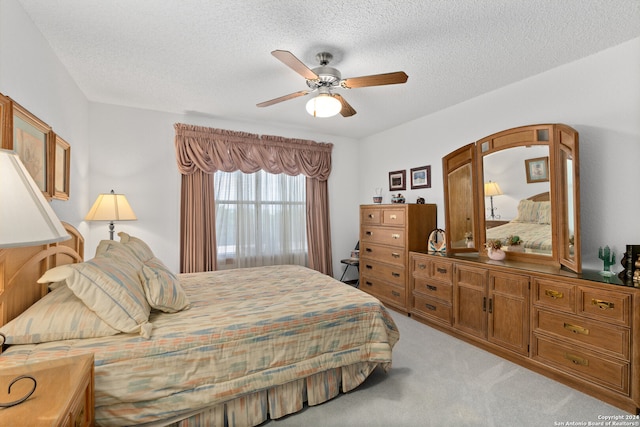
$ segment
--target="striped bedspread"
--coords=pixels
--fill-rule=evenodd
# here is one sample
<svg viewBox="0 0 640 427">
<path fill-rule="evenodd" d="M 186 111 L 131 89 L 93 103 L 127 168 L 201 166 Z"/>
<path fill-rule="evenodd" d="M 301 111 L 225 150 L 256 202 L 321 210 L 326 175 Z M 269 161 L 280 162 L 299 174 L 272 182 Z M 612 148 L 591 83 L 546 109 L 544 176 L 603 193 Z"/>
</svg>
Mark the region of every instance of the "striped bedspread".
<svg viewBox="0 0 640 427">
<path fill-rule="evenodd" d="M 399 338 L 399 332 L 383 305 L 368 294 L 315 271 L 296 266 L 275 266 L 180 275 L 180 280 L 192 304 L 190 309 L 174 314 L 152 312 L 150 319 L 153 329 L 150 340 L 135 334 L 122 334 L 111 337 L 11 346 L 2 356 L 3 364 L 21 364 L 53 357 L 61 357 L 90 352 L 95 353 L 95 387 L 96 421 L 97 425 L 131 425 L 170 419 L 221 403 L 257 390 L 262 390 L 331 369 L 363 363 L 379 364 L 386 368 L 390 367 L 393 346 Z"/>
<path fill-rule="evenodd" d="M 551 225 L 547 224 L 516 222 L 510 222 L 500 226 L 487 229 L 486 234 L 487 239 L 498 239 L 503 241 L 510 236 L 519 236 L 523 243 L 524 248 L 533 252 L 551 252 L 552 248 Z"/>
</svg>

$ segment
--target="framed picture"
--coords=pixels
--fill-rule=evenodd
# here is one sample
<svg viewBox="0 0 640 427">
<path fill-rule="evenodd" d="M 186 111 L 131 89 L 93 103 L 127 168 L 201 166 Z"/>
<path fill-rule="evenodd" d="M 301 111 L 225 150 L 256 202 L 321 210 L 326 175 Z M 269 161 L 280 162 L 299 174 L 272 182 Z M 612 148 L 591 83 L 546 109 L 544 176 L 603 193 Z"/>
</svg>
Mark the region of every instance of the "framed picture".
<svg viewBox="0 0 640 427">
<path fill-rule="evenodd" d="M 549 181 L 549 169 L 548 165 L 549 159 L 548 157 L 541 157 L 539 158 L 534 158 L 525 160 L 526 175 L 527 183 L 545 182 Z"/>
<path fill-rule="evenodd" d="M 406 170 L 399 171 L 389 172 L 389 190 L 392 191 L 406 190 Z"/>
<path fill-rule="evenodd" d="M 424 166 L 410 169 L 411 175 L 411 189 L 427 188 L 431 188 L 431 179 L 430 175 L 431 169 L 430 165 L 428 166 Z"/>
<path fill-rule="evenodd" d="M 53 153 L 53 199 L 66 200 L 69 200 L 70 166 L 70 145 L 58 135 L 55 135 L 55 141 Z"/>
<path fill-rule="evenodd" d="M 0 95 L 0 147 L 4 148 L 8 148 L 9 145 L 12 138 L 12 120 L 11 103 L 11 99 L 1 94 Z"/>
<path fill-rule="evenodd" d="M 46 198 L 51 198 L 53 193 L 50 172 L 50 163 L 51 147 L 53 134 L 50 127 L 18 104 L 13 101 L 13 136 L 12 140 L 7 142 L 3 141 L 3 148 L 11 149 L 15 151 Z"/>
</svg>

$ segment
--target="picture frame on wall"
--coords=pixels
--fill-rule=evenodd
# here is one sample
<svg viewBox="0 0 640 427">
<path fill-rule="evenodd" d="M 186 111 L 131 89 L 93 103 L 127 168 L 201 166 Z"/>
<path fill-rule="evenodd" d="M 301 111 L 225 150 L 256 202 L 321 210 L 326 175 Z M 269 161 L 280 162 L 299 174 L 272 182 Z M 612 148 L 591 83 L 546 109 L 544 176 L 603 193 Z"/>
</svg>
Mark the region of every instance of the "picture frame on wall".
<svg viewBox="0 0 640 427">
<path fill-rule="evenodd" d="M 10 145 L 10 141 L 12 138 L 12 118 L 11 99 L 1 94 L 0 95 L 0 148 L 6 148 Z"/>
<path fill-rule="evenodd" d="M 431 188 L 431 167 L 430 165 L 424 166 L 410 169 L 411 177 L 411 189 Z"/>
<path fill-rule="evenodd" d="M 12 118 L 13 136 L 8 142 L 3 141 L 3 148 L 14 150 L 46 198 L 50 199 L 53 193 L 50 165 L 51 159 L 51 146 L 53 134 L 50 127 L 14 101 L 12 107 L 13 113 Z"/>
<path fill-rule="evenodd" d="M 55 135 L 55 142 L 53 152 L 53 198 L 60 200 L 69 200 L 70 176 L 70 162 L 71 158 L 70 149 L 70 145 L 63 139 L 59 135 Z"/>
<path fill-rule="evenodd" d="M 401 170 L 397 171 L 389 172 L 389 191 L 393 191 L 406 190 L 406 170 Z"/>
<path fill-rule="evenodd" d="M 526 177 L 527 183 L 549 182 L 549 169 L 548 165 L 549 161 L 548 155 L 547 157 L 542 157 L 529 159 L 525 160 Z"/>
</svg>

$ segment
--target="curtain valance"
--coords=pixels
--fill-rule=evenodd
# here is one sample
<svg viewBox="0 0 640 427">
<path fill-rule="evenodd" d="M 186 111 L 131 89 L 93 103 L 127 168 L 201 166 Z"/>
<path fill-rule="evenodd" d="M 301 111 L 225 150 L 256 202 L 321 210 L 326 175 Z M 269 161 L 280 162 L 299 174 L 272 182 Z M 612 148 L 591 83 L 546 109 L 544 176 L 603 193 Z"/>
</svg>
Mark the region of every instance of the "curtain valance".
<svg viewBox="0 0 640 427">
<path fill-rule="evenodd" d="M 274 174 L 302 175 L 322 181 L 326 181 L 331 171 L 331 154 L 333 143 L 320 143 L 309 140 L 286 138 L 277 136 L 263 135 L 197 126 L 178 123 L 174 125 L 176 135 L 175 141 L 178 169 L 184 175 L 192 174 L 198 170 L 207 173 L 213 173 L 219 170 L 226 172 L 239 170 L 245 173 L 253 173 L 261 169 Z"/>
</svg>

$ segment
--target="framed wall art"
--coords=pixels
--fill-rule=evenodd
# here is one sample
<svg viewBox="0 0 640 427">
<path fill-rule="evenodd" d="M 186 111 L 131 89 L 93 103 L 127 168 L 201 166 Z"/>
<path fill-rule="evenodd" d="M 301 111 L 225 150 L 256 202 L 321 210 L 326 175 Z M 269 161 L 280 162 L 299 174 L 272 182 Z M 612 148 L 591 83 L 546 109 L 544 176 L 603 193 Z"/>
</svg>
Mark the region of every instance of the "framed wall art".
<svg viewBox="0 0 640 427">
<path fill-rule="evenodd" d="M 12 118 L 11 99 L 1 94 L 0 95 L 0 148 L 8 148 L 9 142 L 12 138 Z"/>
<path fill-rule="evenodd" d="M 46 198 L 50 198 L 53 194 L 52 189 L 50 164 L 51 160 L 51 147 L 53 134 L 50 127 L 18 104 L 13 101 L 12 106 L 13 114 L 12 118 L 13 124 L 13 139 L 6 144 L 3 142 L 4 147 L 14 150 Z"/>
<path fill-rule="evenodd" d="M 431 165 L 425 166 L 410 169 L 411 175 L 411 189 L 431 188 L 431 178 L 430 174 L 431 170 Z"/>
<path fill-rule="evenodd" d="M 55 141 L 53 153 L 53 198 L 61 200 L 69 200 L 70 164 L 70 145 L 58 135 L 55 135 Z"/>
<path fill-rule="evenodd" d="M 534 158 L 525 160 L 526 176 L 527 183 L 548 182 L 549 180 L 549 170 L 548 166 L 549 158 L 547 157 L 541 157 L 539 158 Z"/>
<path fill-rule="evenodd" d="M 389 172 L 389 191 L 393 191 L 406 190 L 406 170 L 401 170 L 399 171 Z"/>
</svg>

